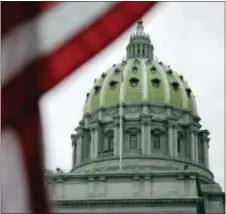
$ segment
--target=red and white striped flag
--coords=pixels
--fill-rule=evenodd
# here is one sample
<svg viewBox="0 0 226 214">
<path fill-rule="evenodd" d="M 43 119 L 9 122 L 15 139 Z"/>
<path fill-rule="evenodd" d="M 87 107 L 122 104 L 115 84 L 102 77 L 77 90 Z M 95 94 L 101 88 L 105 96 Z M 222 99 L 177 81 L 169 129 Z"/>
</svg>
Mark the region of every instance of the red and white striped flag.
<svg viewBox="0 0 226 214">
<path fill-rule="evenodd" d="M 28 212 L 37 213 L 49 213 L 49 207 L 44 182 L 44 177 L 41 136 L 41 130 L 38 105 L 39 98 L 45 93 L 66 77 L 73 71 L 87 61 L 117 38 L 146 12 L 155 5 L 155 2 L 120 2 L 116 3 L 110 2 L 64 2 L 60 3 L 52 2 L 1 2 L 2 24 L 1 34 L 2 42 L 2 64 L 1 68 L 2 80 L 2 102 L 1 106 L 2 142 L 2 212 L 7 213 L 13 212 L 20 213 Z M 55 39 L 51 40 L 51 33 L 54 34 L 54 28 L 62 28 L 67 33 L 59 34 Z M 74 9 L 75 17 L 67 17 L 67 10 Z M 74 21 L 70 23 L 73 18 Z"/>
</svg>

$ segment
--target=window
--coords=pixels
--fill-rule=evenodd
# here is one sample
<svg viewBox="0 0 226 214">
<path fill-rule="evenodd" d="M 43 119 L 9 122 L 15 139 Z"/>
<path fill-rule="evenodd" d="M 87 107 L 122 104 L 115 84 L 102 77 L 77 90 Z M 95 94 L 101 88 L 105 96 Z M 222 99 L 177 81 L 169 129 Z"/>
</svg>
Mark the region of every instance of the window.
<svg viewBox="0 0 226 214">
<path fill-rule="evenodd" d="M 153 87 L 157 88 L 158 87 L 160 86 L 160 80 L 156 78 L 157 79 L 153 79 L 151 80 L 152 82 Z"/>
<path fill-rule="evenodd" d="M 171 75 L 173 73 L 171 69 L 167 70 L 167 73 Z"/>
<path fill-rule="evenodd" d="M 117 75 L 121 72 L 119 68 L 116 68 L 115 71 L 116 76 Z"/>
<path fill-rule="evenodd" d="M 192 89 L 188 88 L 186 90 L 188 96 L 191 97 L 191 90 Z"/>
<path fill-rule="evenodd" d="M 137 73 L 138 69 L 136 66 L 133 66 L 132 68 L 132 72 L 135 73 Z"/>
<path fill-rule="evenodd" d="M 179 76 L 182 81 L 183 81 L 183 76 L 181 75 Z"/>
<path fill-rule="evenodd" d="M 160 135 L 154 135 L 152 136 L 153 140 L 153 148 L 156 149 L 160 149 Z"/>
<path fill-rule="evenodd" d="M 109 84 L 111 90 L 115 89 L 117 86 L 118 82 L 116 81 L 111 81 Z"/>
<path fill-rule="evenodd" d="M 137 134 L 130 134 L 130 148 L 132 149 L 136 149 L 137 147 Z"/>
<path fill-rule="evenodd" d="M 95 86 L 94 89 L 96 96 L 100 91 L 101 87 L 99 86 Z"/>
<path fill-rule="evenodd" d="M 177 91 L 179 87 L 179 83 L 178 82 L 175 82 L 171 83 L 172 86 L 175 91 Z"/>
<path fill-rule="evenodd" d="M 151 67 L 151 71 L 154 75 L 156 72 L 156 67 L 154 66 Z"/>
<path fill-rule="evenodd" d="M 106 77 L 106 73 L 102 73 L 102 75 L 101 75 L 103 79 Z"/>
<path fill-rule="evenodd" d="M 162 65 L 164 64 L 160 61 L 159 64 Z"/>
<path fill-rule="evenodd" d="M 177 151 L 178 153 L 182 153 L 182 149 L 183 137 L 181 133 L 179 131 L 177 139 Z"/>
<path fill-rule="evenodd" d="M 113 140 L 114 140 L 113 136 L 109 136 L 108 139 L 108 151 L 111 152 L 113 151 Z"/>
<path fill-rule="evenodd" d="M 136 78 L 132 78 L 131 77 L 130 82 L 131 87 L 136 87 L 138 84 L 139 80 Z"/>
<path fill-rule="evenodd" d="M 86 95 L 87 99 L 89 97 L 89 93 L 87 93 Z"/>
<path fill-rule="evenodd" d="M 143 56 L 145 56 L 145 45 L 143 43 L 143 52 L 142 50 L 143 54 L 142 52 Z"/>
</svg>

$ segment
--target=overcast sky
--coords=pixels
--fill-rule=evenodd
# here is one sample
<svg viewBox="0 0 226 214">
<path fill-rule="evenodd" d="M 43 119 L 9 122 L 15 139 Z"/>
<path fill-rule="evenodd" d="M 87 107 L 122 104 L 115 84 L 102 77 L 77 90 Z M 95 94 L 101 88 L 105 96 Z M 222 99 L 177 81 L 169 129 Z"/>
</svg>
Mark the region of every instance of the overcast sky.
<svg viewBox="0 0 226 214">
<path fill-rule="evenodd" d="M 210 167 L 215 176 L 215 180 L 224 188 L 224 2 L 172 2 L 174 3 L 163 2 L 156 7 L 155 11 L 147 14 L 143 18 L 145 32 L 149 34 L 155 49 L 155 56 L 180 74 L 182 74 L 195 94 L 199 115 L 201 118 L 202 129 L 209 129 L 211 136 L 209 151 Z M 44 138 L 46 162 L 46 168 L 51 169 L 58 167 L 65 169 L 70 169 L 72 160 L 72 150 L 70 136 L 74 128 L 76 128 L 82 115 L 82 109 L 86 96 L 93 84 L 95 79 L 114 64 L 119 63 L 126 54 L 126 45 L 128 44 L 130 34 L 135 31 L 135 25 L 129 29 L 111 45 L 87 63 L 81 67 L 64 81 L 42 97 L 40 104 L 44 133 Z M 71 20 L 76 19 L 75 15 L 72 9 L 64 19 Z M 59 34 L 63 32 L 58 29 Z M 76 4 L 74 1 L 69 4 Z M 86 3 L 88 8 L 90 3 Z"/>
</svg>

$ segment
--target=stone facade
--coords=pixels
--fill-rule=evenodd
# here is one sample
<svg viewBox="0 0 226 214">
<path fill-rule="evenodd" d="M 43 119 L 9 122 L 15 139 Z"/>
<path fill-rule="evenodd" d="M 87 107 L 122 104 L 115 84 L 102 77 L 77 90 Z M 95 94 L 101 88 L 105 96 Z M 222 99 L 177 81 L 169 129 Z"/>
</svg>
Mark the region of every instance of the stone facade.
<svg viewBox="0 0 226 214">
<path fill-rule="evenodd" d="M 209 160 L 208 151 L 210 138 L 209 137 L 209 130 L 201 130 L 200 119 L 195 112 L 185 108 L 178 108 L 171 104 L 142 101 L 138 102 L 124 102 L 106 107 L 101 107 L 90 113 L 86 112 L 76 129 L 76 133 L 71 135 L 73 152 L 72 168 L 70 172 L 65 172 L 59 169 L 55 172 L 46 171 L 46 183 L 55 213 L 61 213 L 162 213 L 173 213 L 206 214 L 211 213 L 224 214 L 224 194 L 218 184 L 215 183 L 213 175 L 209 168 Z M 151 59 L 153 48 L 147 35 L 139 33 L 142 29 L 139 22 L 138 34 L 131 36 L 130 43 L 127 48 L 128 59 L 140 57 L 137 44 L 144 41 L 143 57 Z M 189 99 L 182 95 L 182 99 Z"/>
</svg>

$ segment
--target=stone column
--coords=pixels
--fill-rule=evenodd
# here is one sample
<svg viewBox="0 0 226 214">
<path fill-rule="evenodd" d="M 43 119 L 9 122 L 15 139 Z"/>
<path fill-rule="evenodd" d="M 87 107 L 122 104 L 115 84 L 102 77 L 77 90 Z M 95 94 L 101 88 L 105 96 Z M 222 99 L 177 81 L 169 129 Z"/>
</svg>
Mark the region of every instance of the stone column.
<svg viewBox="0 0 226 214">
<path fill-rule="evenodd" d="M 177 155 L 177 133 L 176 122 L 171 120 L 169 120 L 168 123 L 168 137 L 169 153 L 171 157 L 175 157 L 176 159 Z"/>
<path fill-rule="evenodd" d="M 209 158 L 208 151 L 210 138 L 208 137 L 209 135 L 209 131 L 207 130 L 202 130 L 201 132 L 203 136 L 204 151 L 205 167 L 208 168 L 209 168 Z"/>
<path fill-rule="evenodd" d="M 194 132 L 191 131 L 190 133 L 191 145 L 191 158 L 193 162 L 196 162 L 196 145 L 194 144 L 196 144 L 195 140 L 195 136 Z"/>
<path fill-rule="evenodd" d="M 81 161 L 82 149 L 82 134 L 80 133 L 78 133 L 77 137 L 77 141 L 76 156 L 76 166 L 80 165 Z"/>
<path fill-rule="evenodd" d="M 142 114 L 141 117 L 141 123 L 142 137 L 141 141 L 142 155 L 150 155 L 151 151 L 150 130 L 150 128 L 151 116 L 147 114 Z"/>
<path fill-rule="evenodd" d="M 149 56 L 148 55 L 148 46 L 149 45 L 145 44 L 145 51 L 144 49 L 145 57 Z"/>
<path fill-rule="evenodd" d="M 194 133 L 194 137 L 195 151 L 195 162 L 198 163 L 199 163 L 199 158 L 198 143 L 199 143 L 198 140 L 198 131 L 195 131 Z"/>
<path fill-rule="evenodd" d="M 120 124 L 118 120 L 116 123 L 115 121 L 114 132 L 114 156 L 119 157 L 120 153 L 119 151 L 120 147 L 119 149 L 120 137 Z"/>
<path fill-rule="evenodd" d="M 95 128 L 94 129 L 94 147 L 93 152 L 94 150 L 93 154 L 93 158 L 96 159 L 97 159 L 98 155 L 99 147 L 100 136 L 100 132 L 99 128 L 100 130 L 99 124 L 96 124 Z"/>
<path fill-rule="evenodd" d="M 135 59 L 138 55 L 138 44 L 134 44 L 135 50 L 135 57 L 134 55 Z"/>
<path fill-rule="evenodd" d="M 90 150 L 90 160 L 93 160 L 94 158 L 94 140 L 95 142 L 94 135 L 94 130 L 95 129 L 91 128 L 91 135 Z"/>
</svg>

